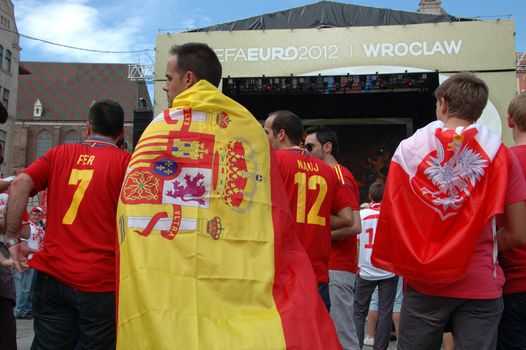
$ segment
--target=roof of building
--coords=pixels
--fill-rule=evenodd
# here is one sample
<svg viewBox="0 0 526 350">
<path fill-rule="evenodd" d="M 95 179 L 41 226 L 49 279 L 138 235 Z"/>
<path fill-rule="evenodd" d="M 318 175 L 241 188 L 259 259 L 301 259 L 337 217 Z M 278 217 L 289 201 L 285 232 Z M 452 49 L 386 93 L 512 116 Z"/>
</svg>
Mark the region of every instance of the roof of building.
<svg viewBox="0 0 526 350">
<path fill-rule="evenodd" d="M 373 26 L 417 24 L 458 21 L 466 21 L 471 19 L 460 18 L 449 15 L 435 15 L 355 5 L 329 1 L 320 1 L 312 4 L 234 21 L 191 30 L 190 32 L 213 31 L 254 30 L 285 29 L 340 27 Z"/>
<path fill-rule="evenodd" d="M 31 74 L 31 72 L 25 67 L 24 66 L 21 61 L 19 64 L 18 72 L 20 76 L 21 75 Z"/>
<path fill-rule="evenodd" d="M 37 99 L 41 101 L 43 108 L 43 113 L 40 120 L 69 121 L 86 120 L 90 106 L 94 100 L 109 99 L 120 103 L 124 110 L 126 121 L 131 121 L 133 117 L 133 111 L 141 106 L 140 97 L 145 99 L 147 106 L 151 108 L 151 103 L 147 88 L 144 82 L 139 83 L 128 79 L 128 64 L 65 63 L 39 62 L 22 62 L 23 67 L 32 73 L 28 75 L 20 75 L 17 105 L 17 119 L 33 118 L 33 107 Z"/>
</svg>

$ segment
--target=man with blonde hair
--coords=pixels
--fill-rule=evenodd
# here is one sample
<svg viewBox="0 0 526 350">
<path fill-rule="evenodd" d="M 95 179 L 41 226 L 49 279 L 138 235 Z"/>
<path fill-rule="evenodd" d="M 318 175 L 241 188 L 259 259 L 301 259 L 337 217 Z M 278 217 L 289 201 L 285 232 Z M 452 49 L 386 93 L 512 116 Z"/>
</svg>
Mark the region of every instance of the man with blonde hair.
<svg viewBox="0 0 526 350">
<path fill-rule="evenodd" d="M 495 349 L 499 322 L 503 308 L 502 302 L 503 272 L 496 259 L 497 251 L 516 247 L 526 242 L 526 184 L 516 157 L 507 150 L 498 136 L 493 134 L 483 125 L 475 123 L 480 117 L 488 99 L 488 87 L 482 80 L 469 73 L 459 73 L 452 76 L 439 86 L 435 92 L 437 121 L 430 123 L 400 144 L 392 159 L 378 226 L 378 233 L 372 257 L 373 265 L 404 277 L 407 283 L 401 314 L 398 349 L 440 349 L 444 328 L 450 322 L 455 339 L 455 345 L 462 349 Z M 496 233 L 496 217 L 503 214 L 505 225 Z"/>
</svg>

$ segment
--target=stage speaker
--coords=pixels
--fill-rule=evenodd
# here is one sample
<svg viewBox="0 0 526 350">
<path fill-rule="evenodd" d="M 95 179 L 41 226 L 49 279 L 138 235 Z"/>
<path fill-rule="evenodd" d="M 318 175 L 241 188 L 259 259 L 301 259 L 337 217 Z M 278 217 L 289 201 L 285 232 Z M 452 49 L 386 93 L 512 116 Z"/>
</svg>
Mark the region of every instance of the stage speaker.
<svg viewBox="0 0 526 350">
<path fill-rule="evenodd" d="M 153 117 L 153 110 L 135 110 L 133 117 L 133 148 L 134 150 L 143 132 L 148 125 L 151 121 Z"/>
</svg>

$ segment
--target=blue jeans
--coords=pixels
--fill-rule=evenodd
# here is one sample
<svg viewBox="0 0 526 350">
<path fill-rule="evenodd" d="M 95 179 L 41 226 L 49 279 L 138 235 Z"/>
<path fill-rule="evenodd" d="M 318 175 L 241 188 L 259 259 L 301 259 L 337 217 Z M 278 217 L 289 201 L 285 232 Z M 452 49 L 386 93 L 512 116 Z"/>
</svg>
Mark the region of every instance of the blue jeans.
<svg viewBox="0 0 526 350">
<path fill-rule="evenodd" d="M 77 350 L 92 349 L 114 349 L 116 340 L 115 333 L 115 292 L 103 292 L 99 293 L 78 291 L 41 272 L 37 272 L 33 295 L 34 329 L 35 336 L 31 348 L 32 350 L 49 349 L 73 349 Z"/>
<path fill-rule="evenodd" d="M 504 307 L 504 311 L 500 320 L 498 337 L 497 342 L 497 349 L 500 350 L 526 349 L 526 335 L 524 331 L 524 328 L 526 324 L 526 293 L 507 294 L 503 296 Z"/>
<path fill-rule="evenodd" d="M 21 273 L 21 277 L 18 281 L 18 276 L 15 277 L 17 284 L 17 291 L 16 300 L 15 315 L 18 317 L 32 317 L 32 287 L 35 275 L 35 269 L 30 269 Z"/>
<path fill-rule="evenodd" d="M 327 283 L 322 283 L 318 284 L 318 289 L 320 296 L 322 299 L 328 311 L 330 311 L 331 305 L 330 297 L 329 292 L 329 284 Z"/>
</svg>

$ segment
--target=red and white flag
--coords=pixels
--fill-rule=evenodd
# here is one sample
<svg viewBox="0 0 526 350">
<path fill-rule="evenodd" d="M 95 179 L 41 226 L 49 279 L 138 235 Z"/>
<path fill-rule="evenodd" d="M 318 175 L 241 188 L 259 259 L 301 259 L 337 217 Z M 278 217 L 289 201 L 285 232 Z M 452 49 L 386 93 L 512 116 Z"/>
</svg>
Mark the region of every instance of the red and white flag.
<svg viewBox="0 0 526 350">
<path fill-rule="evenodd" d="M 436 121 L 420 129 L 411 137 L 401 142 L 392 159 L 383 200 L 372 259 L 373 265 L 409 279 L 427 282 L 444 282 L 459 279 L 464 275 L 478 236 L 484 224 L 495 215 L 503 212 L 506 192 L 508 164 L 507 151 L 500 138 L 481 125 L 477 124 L 454 130 L 446 129 L 442 121 Z"/>
</svg>

